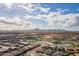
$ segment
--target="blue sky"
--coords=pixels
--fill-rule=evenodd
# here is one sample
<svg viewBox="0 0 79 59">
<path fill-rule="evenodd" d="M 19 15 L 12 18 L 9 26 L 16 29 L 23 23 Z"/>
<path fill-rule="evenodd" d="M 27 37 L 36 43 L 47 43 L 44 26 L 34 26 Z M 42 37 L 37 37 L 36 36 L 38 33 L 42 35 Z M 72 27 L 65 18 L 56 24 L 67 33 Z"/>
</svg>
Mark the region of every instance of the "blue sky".
<svg viewBox="0 0 79 59">
<path fill-rule="evenodd" d="M 69 9 L 71 10 L 64 13 L 79 13 L 79 10 L 77 10 L 79 7 L 79 3 L 42 3 L 44 4 L 40 4 L 44 7 L 48 7 L 52 9 L 49 11 L 53 11 L 51 10 L 56 11 L 56 9 L 60 8 L 63 9 Z"/>
<path fill-rule="evenodd" d="M 42 29 L 60 29 L 71 30 L 78 31 L 79 29 L 79 4 L 77 3 L 39 3 L 29 4 L 25 3 L 27 4 L 23 3 L 25 4 L 21 3 L 13 3 L 9 4 L 3 3 L 5 4 L 1 3 L 0 4 L 0 24 L 1 22 L 0 27 L 0 28 L 4 29 L 2 28 L 9 29 L 14 29 L 12 28 L 16 29 L 20 28 L 21 29 L 33 29 L 37 28 Z M 1 26 L 2 22 L 3 22 L 4 26 L 3 27 Z"/>
<path fill-rule="evenodd" d="M 50 11 L 55 12 L 53 11 L 57 11 L 57 9 L 61 8 L 62 10 L 65 9 L 69 9 L 69 11 L 66 11 L 62 14 L 75 13 L 79 13 L 79 10 L 76 9 L 79 9 L 79 3 L 40 3 L 41 6 L 46 8 L 50 8 Z M 19 9 L 20 12 L 21 11 L 25 9 L 20 10 L 22 9 L 20 9 L 19 8 L 20 8 L 19 6 L 17 10 L 16 8 L 15 10 L 16 7 L 14 7 L 18 5 L 13 5 L 10 11 L 11 13 L 6 12 L 5 8 L 6 9 L 8 9 L 5 4 L 0 4 L 2 5 L 4 5 L 0 7 L 0 12 L 1 12 L 0 16 L 2 16 L 7 15 L 7 16 L 11 15 L 15 15 L 16 17 L 17 14 L 25 16 L 24 15 L 24 13 L 28 13 L 29 14 L 28 12 L 24 11 L 23 14 L 21 14 L 15 11 L 18 10 Z M 38 10 L 37 12 L 39 12 Z M 38 6 L 38 3 L 37 4 Z M 15 12 L 15 13 L 14 14 L 14 12 Z"/>
</svg>

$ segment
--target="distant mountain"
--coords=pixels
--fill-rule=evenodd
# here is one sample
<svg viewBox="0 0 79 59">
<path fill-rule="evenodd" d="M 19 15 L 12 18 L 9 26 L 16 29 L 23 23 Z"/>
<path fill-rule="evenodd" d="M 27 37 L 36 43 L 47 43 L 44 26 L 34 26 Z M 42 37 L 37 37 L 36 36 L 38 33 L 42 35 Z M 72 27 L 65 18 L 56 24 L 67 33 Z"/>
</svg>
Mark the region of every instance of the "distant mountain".
<svg viewBox="0 0 79 59">
<path fill-rule="evenodd" d="M 60 29 L 36 29 L 32 30 L 27 30 L 27 32 L 66 32 L 68 30 Z"/>
<path fill-rule="evenodd" d="M 62 29 L 34 29 L 32 30 L 9 30 L 11 31 L 7 30 L 0 30 L 0 33 L 24 33 L 37 32 L 68 32 L 66 30 Z"/>
<path fill-rule="evenodd" d="M 79 31 L 70 31 L 62 29 L 35 29 L 31 30 L 0 30 L 0 33 L 19 33 L 17 34 L 22 33 L 30 33 L 35 32 L 40 33 L 38 32 L 44 33 L 48 32 L 53 33 L 60 33 L 64 32 L 71 33 L 79 33 Z"/>
</svg>

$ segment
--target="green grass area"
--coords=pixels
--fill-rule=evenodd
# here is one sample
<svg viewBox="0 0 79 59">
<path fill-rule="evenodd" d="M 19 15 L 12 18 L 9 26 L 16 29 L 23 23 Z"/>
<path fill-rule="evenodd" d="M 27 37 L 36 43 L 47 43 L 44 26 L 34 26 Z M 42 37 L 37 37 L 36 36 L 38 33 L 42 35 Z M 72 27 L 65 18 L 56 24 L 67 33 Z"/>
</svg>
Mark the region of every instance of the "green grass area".
<svg viewBox="0 0 79 59">
<path fill-rule="evenodd" d="M 73 39 L 68 37 L 60 40 L 52 40 L 51 42 L 54 44 L 70 44 L 74 47 L 79 47 L 79 40 Z"/>
<path fill-rule="evenodd" d="M 29 37 L 26 37 L 25 41 L 31 44 L 37 44 L 39 43 L 37 42 L 42 40 L 39 38 Z"/>
<path fill-rule="evenodd" d="M 54 40 L 56 39 L 53 40 L 52 38 L 52 41 L 48 41 L 50 42 L 57 45 L 58 44 L 62 44 L 60 45 L 65 44 L 70 44 L 75 47 L 79 47 L 79 40 L 73 39 L 70 37 L 66 37 L 68 38 L 58 39 Z M 31 44 L 39 44 L 40 41 L 45 41 L 41 38 L 43 37 L 26 37 L 25 41 Z"/>
</svg>

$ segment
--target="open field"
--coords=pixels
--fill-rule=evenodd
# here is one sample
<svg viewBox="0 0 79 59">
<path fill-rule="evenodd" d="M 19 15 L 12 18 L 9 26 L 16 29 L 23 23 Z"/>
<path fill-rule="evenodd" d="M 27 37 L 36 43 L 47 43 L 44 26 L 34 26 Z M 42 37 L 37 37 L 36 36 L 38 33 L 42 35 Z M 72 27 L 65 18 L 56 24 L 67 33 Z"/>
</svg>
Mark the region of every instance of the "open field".
<svg viewBox="0 0 79 59">
<path fill-rule="evenodd" d="M 51 56 L 73 56 L 71 55 L 76 56 L 78 56 L 79 54 L 79 32 L 62 32 L 64 33 L 60 32 L 56 33 L 57 32 L 32 32 L 28 33 L 24 32 L 25 33 L 21 32 L 0 32 L 0 56 L 48 56 L 46 55 Z"/>
</svg>

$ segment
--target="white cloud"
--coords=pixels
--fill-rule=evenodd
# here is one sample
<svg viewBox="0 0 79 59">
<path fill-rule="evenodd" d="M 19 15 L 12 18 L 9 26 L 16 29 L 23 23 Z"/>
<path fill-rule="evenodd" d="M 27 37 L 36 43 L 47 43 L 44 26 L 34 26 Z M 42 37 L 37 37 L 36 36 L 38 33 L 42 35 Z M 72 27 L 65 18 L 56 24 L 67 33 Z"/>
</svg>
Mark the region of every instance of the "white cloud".
<svg viewBox="0 0 79 59">
<path fill-rule="evenodd" d="M 11 8 L 12 4 L 13 3 L 5 3 L 5 5 L 9 8 Z"/>
<path fill-rule="evenodd" d="M 34 29 L 35 28 L 35 24 L 34 26 L 31 22 L 27 21 L 24 21 L 21 19 L 17 17 L 9 18 L 5 17 L 1 17 L 0 20 L 0 30 L 23 30 Z"/>
<path fill-rule="evenodd" d="M 58 8 L 56 9 L 58 13 L 61 13 L 66 12 L 71 10 L 69 9 L 64 9 Z"/>
<path fill-rule="evenodd" d="M 79 17 L 79 14 L 69 14 L 63 15 L 60 13 L 50 13 L 48 16 L 47 21 L 48 19 L 48 25 L 52 28 L 61 28 L 66 29 L 75 25 L 76 24 L 78 19 L 75 17 Z"/>
<path fill-rule="evenodd" d="M 41 7 L 42 8 L 39 8 L 41 12 L 46 13 L 50 12 L 49 11 L 49 8 L 45 8 Z"/>
<path fill-rule="evenodd" d="M 52 1 L 52 0 L 26 0 L 28 1 L 24 0 L 0 0 L 0 3 L 8 3 L 6 4 L 13 3 L 52 3 Z M 53 1 L 53 2 L 57 2 L 55 1 Z"/>
<path fill-rule="evenodd" d="M 24 30 L 37 28 L 44 29 L 51 29 L 49 28 L 54 29 L 52 28 L 59 29 L 69 29 L 69 28 L 74 26 L 74 25 L 78 24 L 78 20 L 77 17 L 79 17 L 79 14 L 62 14 L 62 12 L 69 11 L 69 9 L 63 9 L 63 10 L 60 8 L 57 9 L 57 12 L 52 12 L 48 11 L 51 9 L 49 8 L 45 8 L 43 7 L 39 4 L 25 4 L 27 3 L 23 4 L 19 3 L 20 4 L 14 4 L 15 8 L 14 8 L 12 12 L 12 10 L 13 6 L 12 8 L 13 5 L 11 4 L 7 4 L 7 9 L 5 10 L 10 10 L 8 11 L 10 12 L 6 11 L 7 12 L 10 14 L 15 12 L 16 13 L 12 15 L 14 15 L 14 17 L 9 16 L 5 17 L 0 17 L 0 29 L 4 30 L 2 29 L 7 30 L 21 30 L 26 29 Z M 47 22 L 45 26 L 42 24 L 40 24 L 34 25 L 32 21 L 29 20 L 34 20 L 32 19 L 39 20 Z M 36 14 L 33 13 L 36 12 Z M 30 13 L 27 13 L 28 12 Z M 41 14 L 42 13 L 44 14 Z"/>
</svg>

